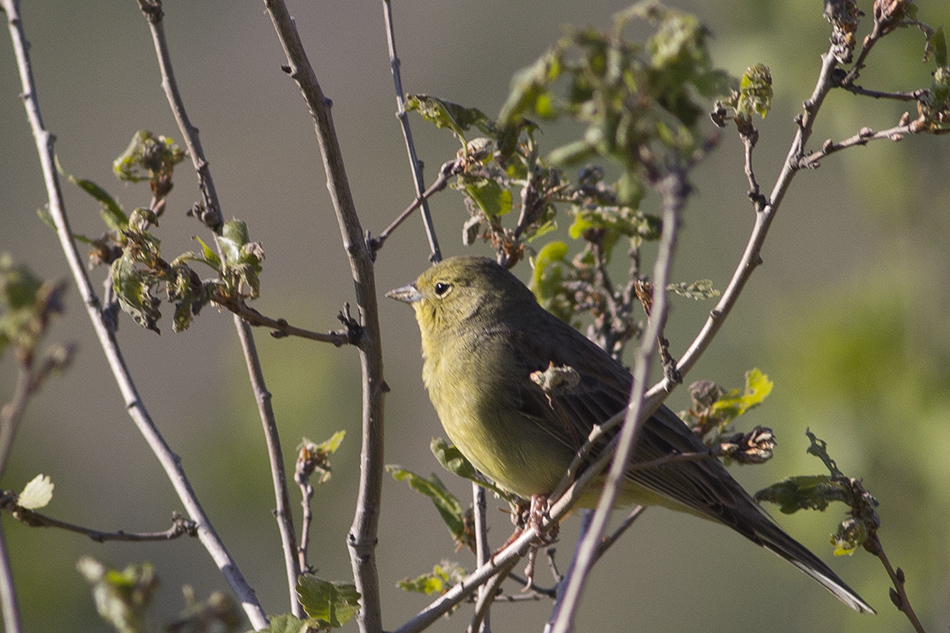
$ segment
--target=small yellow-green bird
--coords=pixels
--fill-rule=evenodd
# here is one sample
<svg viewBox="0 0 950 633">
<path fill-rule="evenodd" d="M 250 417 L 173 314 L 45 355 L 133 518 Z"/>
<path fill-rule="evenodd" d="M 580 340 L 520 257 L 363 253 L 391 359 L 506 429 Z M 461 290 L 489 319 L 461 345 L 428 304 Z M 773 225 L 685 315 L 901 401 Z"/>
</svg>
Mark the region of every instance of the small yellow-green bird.
<svg viewBox="0 0 950 633">
<path fill-rule="evenodd" d="M 420 328 L 424 361 L 423 379 L 431 400 L 450 439 L 475 466 L 500 487 L 525 498 L 551 493 L 560 480 L 592 428 L 627 407 L 633 377 L 626 368 L 580 333 L 540 307 L 531 291 L 506 269 L 485 257 L 454 257 L 432 266 L 413 283 L 389 292 L 386 296 L 412 304 Z M 713 456 L 701 460 L 672 462 L 657 467 L 628 470 L 621 502 L 663 506 L 722 523 L 801 569 L 855 611 L 875 613 L 873 609 L 816 556 L 784 532 Z M 673 454 L 705 451 L 705 445 L 669 408 L 662 406 L 640 429 L 632 460 L 640 463 Z M 552 365 L 571 368 L 579 378 L 575 386 L 545 390 L 530 376 Z"/>
</svg>

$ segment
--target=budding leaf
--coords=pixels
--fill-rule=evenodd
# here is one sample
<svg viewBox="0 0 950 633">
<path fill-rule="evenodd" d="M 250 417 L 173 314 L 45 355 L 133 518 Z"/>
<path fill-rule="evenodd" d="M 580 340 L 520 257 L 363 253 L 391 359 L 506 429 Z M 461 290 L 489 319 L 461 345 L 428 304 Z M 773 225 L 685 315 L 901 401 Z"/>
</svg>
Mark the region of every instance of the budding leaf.
<svg viewBox="0 0 950 633">
<path fill-rule="evenodd" d="M 443 560 L 440 564 L 434 565 L 432 572 L 421 575 L 414 579 L 407 578 L 397 583 L 397 587 L 405 591 L 421 593 L 428 595 L 443 594 L 464 579 L 466 572 L 462 566 L 452 561 Z"/>
<path fill-rule="evenodd" d="M 44 507 L 51 501 L 54 486 L 49 477 L 39 474 L 24 487 L 23 491 L 19 493 L 16 504 L 25 509 L 34 510 Z"/>
<path fill-rule="evenodd" d="M 770 108 L 770 102 L 773 95 L 772 80 L 769 67 L 762 64 L 757 64 L 747 68 L 740 82 L 739 98 L 736 107 L 737 113 L 747 117 L 753 112 L 759 113 L 764 120 Z"/>
<path fill-rule="evenodd" d="M 508 214 L 512 208 L 512 195 L 510 190 L 502 188 L 495 180 L 479 179 L 474 182 L 465 184 L 465 190 L 470 199 L 489 217 Z"/>
<path fill-rule="evenodd" d="M 741 395 L 738 390 L 732 390 L 721 397 L 710 409 L 713 414 L 733 419 L 742 415 L 752 408 L 758 406 L 771 392 L 773 385 L 772 381 L 768 380 L 767 376 L 756 368 L 746 373 L 746 386 L 744 391 Z"/>
</svg>

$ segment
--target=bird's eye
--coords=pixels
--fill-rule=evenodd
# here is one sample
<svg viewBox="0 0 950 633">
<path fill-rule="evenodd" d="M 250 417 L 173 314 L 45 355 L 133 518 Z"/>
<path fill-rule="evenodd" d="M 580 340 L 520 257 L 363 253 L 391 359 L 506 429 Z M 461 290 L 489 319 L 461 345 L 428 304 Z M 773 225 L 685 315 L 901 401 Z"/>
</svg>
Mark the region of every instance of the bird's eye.
<svg viewBox="0 0 950 633">
<path fill-rule="evenodd" d="M 441 298 L 448 294 L 452 290 L 452 285 L 444 282 L 437 282 L 434 287 L 435 292 L 438 297 Z"/>
</svg>

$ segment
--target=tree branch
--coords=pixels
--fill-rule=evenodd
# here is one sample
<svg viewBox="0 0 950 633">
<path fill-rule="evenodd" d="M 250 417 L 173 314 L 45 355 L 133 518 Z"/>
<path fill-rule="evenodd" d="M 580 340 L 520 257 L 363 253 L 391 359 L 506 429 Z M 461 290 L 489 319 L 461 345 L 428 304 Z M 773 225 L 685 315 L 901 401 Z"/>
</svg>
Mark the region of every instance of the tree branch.
<svg viewBox="0 0 950 633">
<path fill-rule="evenodd" d="M 253 625 L 259 628 L 266 626 L 267 620 L 255 595 L 213 528 L 193 490 L 177 455 L 173 453 L 155 426 L 137 391 L 120 350 L 104 321 L 99 300 L 92 287 L 82 259 L 75 245 L 65 211 L 58 175 L 54 164 L 53 137 L 44 127 L 37 99 L 28 52 L 28 46 L 20 19 L 16 0 L 0 0 L 0 4 L 7 15 L 22 87 L 23 102 L 38 152 L 47 193 L 50 214 L 56 226 L 57 235 L 90 320 L 123 397 L 128 413 L 159 460 L 188 513 L 198 526 L 198 537 L 228 581 Z"/>
<path fill-rule="evenodd" d="M 803 104 L 803 114 L 797 117 L 798 128 L 793 139 L 782 169 L 764 206 L 756 213 L 755 222 L 744 252 L 728 285 L 697 336 L 676 365 L 681 376 L 685 376 L 709 346 L 737 301 L 752 273 L 762 262 L 761 251 L 773 219 L 798 169 L 803 150 L 812 132 L 815 118 L 826 95 L 835 85 L 833 75 L 838 62 L 830 50 L 822 56 L 822 65 L 813 93 Z M 677 384 L 665 377 L 647 391 L 644 407 L 645 411 L 654 411 Z"/>
<path fill-rule="evenodd" d="M 100 543 L 108 541 L 138 542 L 145 541 L 164 541 L 173 540 L 184 535 L 197 536 L 197 524 L 193 521 L 187 519 L 175 512 L 172 517 L 172 526 L 168 529 L 160 532 L 138 533 L 131 533 L 120 530 L 115 532 L 104 532 L 62 521 L 16 505 L 12 500 L 13 493 L 6 491 L 4 495 L 3 505 L 5 509 L 9 510 L 17 520 L 31 527 L 49 527 L 62 529 L 67 531 L 86 535 L 92 540 Z"/>
<path fill-rule="evenodd" d="M 277 506 L 275 514 L 281 538 L 291 609 L 295 616 L 303 618 L 304 612 L 297 599 L 296 584 L 300 571 L 297 565 L 297 548 L 286 475 L 271 394 L 267 389 L 250 325 L 235 314 L 234 322 L 242 347 L 265 436 Z M 148 22 L 159 64 L 163 88 L 197 173 L 204 206 L 201 220 L 213 231 L 219 254 L 223 252 L 217 238 L 224 221 L 208 163 L 202 149 L 197 129 L 190 121 L 175 79 L 163 24 L 162 0 L 137 0 Z"/>
<path fill-rule="evenodd" d="M 331 116 L 330 103 L 323 92 L 301 42 L 294 23 L 283 0 L 264 0 L 264 4 L 271 18 L 288 62 L 284 69 L 298 85 L 311 114 L 327 177 L 327 186 L 331 197 L 354 280 L 357 305 L 360 313 L 362 335 L 359 342 L 363 389 L 362 408 L 362 436 L 360 489 L 353 523 L 347 537 L 356 586 L 363 598 L 356 619 L 362 633 L 380 633 L 382 629 L 378 573 L 375 556 L 383 472 L 383 399 L 388 387 L 384 382 L 380 332 L 373 264 L 373 251 L 359 221 L 348 183 L 341 151 Z"/>
<path fill-rule="evenodd" d="M 657 184 L 662 203 L 663 215 L 663 229 L 653 272 L 654 286 L 660 289 L 659 295 L 654 297 L 650 318 L 634 360 L 634 377 L 628 410 L 618 438 L 617 448 L 590 529 L 579 546 L 575 562 L 552 629 L 556 633 L 566 633 L 573 629 L 573 622 L 588 575 L 597 557 L 596 550 L 606 531 L 606 524 L 625 476 L 626 469 L 633 451 L 637 430 L 651 412 L 645 411 L 644 394 L 654 351 L 653 343 L 664 328 L 668 308 L 666 290 L 678 233 L 680 215 L 685 205 L 689 189 L 685 176 L 685 170 L 680 166 L 674 166 Z"/>
<path fill-rule="evenodd" d="M 397 110 L 396 116 L 399 120 L 406 146 L 417 196 L 421 201 L 421 212 L 424 225 L 431 252 L 430 261 L 434 263 L 441 261 L 442 257 L 427 201 L 427 196 L 423 196 L 424 184 L 422 169 L 422 162 L 418 159 L 411 132 L 408 116 L 404 106 L 404 94 L 401 81 L 400 66 L 400 61 L 396 52 L 391 0 L 383 0 L 384 18 L 386 27 L 391 69 L 396 94 Z"/>
</svg>

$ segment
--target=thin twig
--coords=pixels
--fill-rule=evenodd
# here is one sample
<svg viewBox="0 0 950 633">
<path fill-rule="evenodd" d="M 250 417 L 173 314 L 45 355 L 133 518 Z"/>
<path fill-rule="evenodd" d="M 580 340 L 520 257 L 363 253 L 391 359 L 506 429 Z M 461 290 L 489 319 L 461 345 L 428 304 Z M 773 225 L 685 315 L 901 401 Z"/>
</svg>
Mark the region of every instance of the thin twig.
<svg viewBox="0 0 950 633">
<path fill-rule="evenodd" d="M 797 118 L 798 126 L 783 166 L 765 206 L 756 213 L 754 225 L 745 249 L 729 283 L 701 330 L 677 364 L 677 368 L 681 376 L 685 376 L 709 346 L 736 303 L 751 275 L 761 262 L 761 252 L 771 224 L 794 176 L 797 172 L 804 147 L 811 135 L 815 118 L 826 95 L 834 86 L 833 74 L 838 62 L 830 49 L 822 58 L 822 65 L 813 93 L 803 105 L 803 114 Z M 665 377 L 647 391 L 644 407 L 646 411 L 654 411 L 677 384 Z"/>
<path fill-rule="evenodd" d="M 353 523 L 347 538 L 356 587 L 362 597 L 356 620 L 362 633 L 381 633 L 382 625 L 378 572 L 375 558 L 383 474 L 383 397 L 388 388 L 383 379 L 381 340 L 373 265 L 373 253 L 360 222 L 348 183 L 341 150 L 332 119 L 329 100 L 325 97 L 302 44 L 294 23 L 283 0 L 265 0 L 264 4 L 271 18 L 288 62 L 284 69 L 298 85 L 311 114 L 327 177 L 327 183 L 355 284 L 356 300 L 361 319 L 359 348 L 362 373 L 362 440 L 359 494 Z"/>
<path fill-rule="evenodd" d="M 31 386 L 33 382 L 33 377 L 30 364 L 20 364 L 17 373 L 17 378 L 11 400 L 0 408 L 0 476 L 4 472 L 16 432 L 18 428 L 31 394 Z"/>
<path fill-rule="evenodd" d="M 13 575 L 3 531 L 2 524 L 0 524 L 0 608 L 2 608 L 4 628 L 5 633 L 21 633 L 22 626 L 19 608 L 13 581 Z"/>
<path fill-rule="evenodd" d="M 663 228 L 653 273 L 654 285 L 662 291 L 653 298 L 652 314 L 634 360 L 634 379 L 631 391 L 630 406 L 620 433 L 616 451 L 590 529 L 579 546 L 573 571 L 570 576 L 552 629 L 554 633 L 566 633 L 571 630 L 587 577 L 596 559 L 596 550 L 605 533 L 607 521 L 625 477 L 625 473 L 633 451 L 637 430 L 645 417 L 641 411 L 644 407 L 643 398 L 654 348 L 653 343 L 665 324 L 668 306 L 665 289 L 667 285 L 677 238 L 681 211 L 685 205 L 689 189 L 683 169 L 675 166 L 657 183 L 663 210 Z"/>
<path fill-rule="evenodd" d="M 110 541 L 139 542 L 144 541 L 164 541 L 173 540 L 185 535 L 192 536 L 197 536 L 197 524 L 173 512 L 172 525 L 169 529 L 160 532 L 132 533 L 120 530 L 115 532 L 104 532 L 66 522 L 11 504 L 9 508 L 17 520 L 31 527 L 46 527 L 57 528 L 76 533 L 82 534 L 99 543 Z"/>
<path fill-rule="evenodd" d="M 599 559 L 610 547 L 614 545 L 617 541 L 642 514 L 646 510 L 646 506 L 635 506 L 628 515 L 614 531 L 609 535 L 603 538 L 598 545 L 595 556 Z"/>
<path fill-rule="evenodd" d="M 417 209 L 421 207 L 429 197 L 446 188 L 449 178 L 465 169 L 464 159 L 460 159 L 445 162 L 441 167 L 437 178 L 432 185 L 423 192 L 388 226 L 376 237 L 370 239 L 370 245 L 374 253 L 382 248 L 383 244 L 392 232 L 399 226 Z"/>
<path fill-rule="evenodd" d="M 53 137 L 44 127 L 39 107 L 29 59 L 27 43 L 15 0 L 0 0 L 0 4 L 7 14 L 22 86 L 23 101 L 40 160 L 47 193 L 50 214 L 56 226 L 57 235 L 90 320 L 124 400 L 128 413 L 160 462 L 188 513 L 198 526 L 198 537 L 225 577 L 244 609 L 253 626 L 260 628 L 267 627 L 267 620 L 254 592 L 247 583 L 235 562 L 216 533 L 194 492 L 177 455 L 173 453 L 155 426 L 138 393 L 117 343 L 106 325 L 100 310 L 100 304 L 87 275 L 83 259 L 77 250 L 65 211 L 58 175 L 54 165 Z"/>
<path fill-rule="evenodd" d="M 821 159 L 829 155 L 850 147 L 863 146 L 872 141 L 879 140 L 901 141 L 905 135 L 914 133 L 910 124 L 901 124 L 888 129 L 876 132 L 868 128 L 863 128 L 856 134 L 843 141 L 836 143 L 828 140 L 823 143 L 821 150 L 808 153 L 799 159 L 799 165 L 803 168 L 814 168 L 818 166 Z"/>
<path fill-rule="evenodd" d="M 473 509 L 475 529 L 476 557 L 477 565 L 481 566 L 486 563 L 491 555 L 491 551 L 488 539 L 487 512 L 487 499 L 486 488 L 472 481 L 473 499 Z M 469 628 L 478 633 L 490 633 L 490 614 L 489 610 L 491 601 L 497 588 L 497 582 L 495 587 L 491 587 L 487 584 L 480 588 L 478 594 L 478 605 L 484 604 L 483 608 L 476 607 L 476 613 Z M 475 618 L 480 621 L 477 627 Z"/>
<path fill-rule="evenodd" d="M 286 476 L 276 420 L 271 402 L 272 397 L 265 384 L 263 372 L 250 325 L 235 314 L 234 323 L 241 343 L 264 432 L 269 457 L 277 508 L 274 514 L 277 521 L 282 544 L 291 610 L 299 618 L 305 614 L 297 599 L 296 584 L 300 571 L 297 562 L 297 549 Z M 218 252 L 223 251 L 217 237 L 224 220 L 208 163 L 201 146 L 197 128 L 190 121 L 175 78 L 164 30 L 162 2 L 158 0 L 136 0 L 148 22 L 162 77 L 162 86 L 183 137 L 197 174 L 205 208 L 202 219 L 214 233 Z"/>
<path fill-rule="evenodd" d="M 899 611 L 905 614 L 917 633 L 925 633 L 924 629 L 911 605 L 906 593 L 904 572 L 900 567 L 895 571 L 884 551 L 883 545 L 876 533 L 863 545 L 869 552 L 878 557 L 884 566 L 892 582 L 891 599 Z"/>
<path fill-rule="evenodd" d="M 913 101 L 921 101 L 929 92 L 925 89 L 920 89 L 909 92 L 889 91 L 879 91 L 867 89 L 856 85 L 842 85 L 841 88 L 856 95 L 871 97 L 877 99 L 885 99 L 908 102 Z"/>
<path fill-rule="evenodd" d="M 514 561 L 508 566 L 502 569 L 479 588 L 478 596 L 472 618 L 466 630 L 466 633 L 490 633 L 490 625 L 489 621 L 490 609 L 501 584 L 505 580 L 517 561 Z"/>
<path fill-rule="evenodd" d="M 278 338 L 293 336 L 315 341 L 330 343 L 337 347 L 354 342 L 352 334 L 347 331 L 333 331 L 326 333 L 316 332 L 292 326 L 284 319 L 273 319 L 264 315 L 241 300 L 225 295 L 215 295 L 214 303 L 230 311 L 252 326 L 272 328 L 271 336 Z"/>
<path fill-rule="evenodd" d="M 410 125 L 404 102 L 404 94 L 401 81 L 400 62 L 396 50 L 391 1 L 383 0 L 384 16 L 386 27 L 391 69 L 396 94 L 397 114 L 403 134 L 405 142 L 417 195 L 421 200 L 421 213 L 431 253 L 430 259 L 432 263 L 440 262 L 442 257 L 427 201 L 427 196 L 423 197 L 424 183 L 422 171 L 422 163 L 418 158 L 412 137 Z"/>
<path fill-rule="evenodd" d="M 298 548 L 298 564 L 303 572 L 309 571 L 309 566 L 307 562 L 307 549 L 309 545 L 309 533 L 313 515 L 311 507 L 311 503 L 314 491 L 313 486 L 306 481 L 298 482 L 301 492 L 302 520 L 301 533 Z"/>
</svg>

